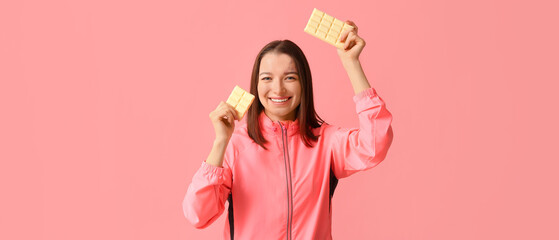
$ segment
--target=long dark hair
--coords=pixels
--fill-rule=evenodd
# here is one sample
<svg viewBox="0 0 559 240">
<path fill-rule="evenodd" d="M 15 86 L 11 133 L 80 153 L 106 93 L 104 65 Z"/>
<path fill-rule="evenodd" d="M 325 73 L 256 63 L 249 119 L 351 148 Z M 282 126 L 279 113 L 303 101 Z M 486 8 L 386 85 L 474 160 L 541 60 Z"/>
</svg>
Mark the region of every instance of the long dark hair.
<svg viewBox="0 0 559 240">
<path fill-rule="evenodd" d="M 259 78 L 260 63 L 264 55 L 268 53 L 281 53 L 289 55 L 295 63 L 298 72 L 302 95 L 300 105 L 296 108 L 299 125 L 299 130 L 302 140 L 306 146 L 313 147 L 313 142 L 317 141 L 319 136 L 313 134 L 312 129 L 321 126 L 324 122 L 317 114 L 314 107 L 311 71 L 307 60 L 302 50 L 296 44 L 289 40 L 277 40 L 269 43 L 259 52 L 255 60 L 252 72 L 251 81 L 250 92 L 256 97 L 252 105 L 248 111 L 247 122 L 248 134 L 254 141 L 265 149 L 264 144 L 268 142 L 264 137 L 260 128 L 259 117 L 264 108 L 260 101 L 257 89 Z"/>
</svg>

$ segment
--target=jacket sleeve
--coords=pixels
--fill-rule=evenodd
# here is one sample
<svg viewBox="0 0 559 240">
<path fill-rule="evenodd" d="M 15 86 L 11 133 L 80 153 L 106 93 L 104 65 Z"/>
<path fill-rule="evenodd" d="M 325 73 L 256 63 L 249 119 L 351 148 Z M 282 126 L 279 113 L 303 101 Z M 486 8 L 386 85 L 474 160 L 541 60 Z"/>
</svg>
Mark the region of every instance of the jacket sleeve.
<svg viewBox="0 0 559 240">
<path fill-rule="evenodd" d="M 355 103 L 359 121 L 359 129 L 344 129 L 338 128 L 334 131 L 331 139 L 332 169 L 337 179 L 347 177 L 359 171 L 363 171 L 372 168 L 381 162 L 386 156 L 388 150 L 392 142 L 393 136 L 391 125 L 392 119 L 392 115 L 387 109 L 383 100 L 377 94 L 374 88 L 370 88 L 353 97 Z"/>
<path fill-rule="evenodd" d="M 223 212 L 225 207 L 225 203 L 231 190 L 232 178 L 231 170 L 225 160 L 224 161 L 223 167 L 216 167 L 203 161 L 201 166 L 194 175 L 191 183 L 188 188 L 182 204 L 185 217 L 197 228 L 205 228 L 218 219 Z"/>
</svg>

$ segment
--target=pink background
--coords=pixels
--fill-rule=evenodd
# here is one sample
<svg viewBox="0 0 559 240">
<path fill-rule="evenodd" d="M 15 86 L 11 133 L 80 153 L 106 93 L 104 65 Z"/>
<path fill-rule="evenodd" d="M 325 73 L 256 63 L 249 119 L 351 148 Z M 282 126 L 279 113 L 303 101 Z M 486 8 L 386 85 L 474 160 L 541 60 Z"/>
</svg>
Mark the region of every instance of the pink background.
<svg viewBox="0 0 559 240">
<path fill-rule="evenodd" d="M 293 1 L 256 1 L 240 3 L 236 1 L 92 1 L 0 1 L 0 239 L 221 239 L 224 217 L 205 230 L 194 229 L 183 217 L 181 203 L 192 176 L 209 151 L 213 138 L 213 130 L 207 114 L 221 101 L 226 99 L 235 84 L 248 89 L 253 58 L 261 47 L 271 40 L 288 38 L 299 44 L 309 59 L 314 78 L 316 103 L 319 114 L 333 125 L 356 127 L 352 89 L 333 47 L 304 33 L 303 29 L 313 8 L 318 8 L 338 18 L 355 20 L 367 44 L 361 59 L 370 82 L 377 90 L 394 116 L 394 142 L 386 160 L 376 168 L 341 181 L 334 197 L 333 233 L 334 239 L 559 239 L 558 152 L 558 121 L 559 39 L 556 1 L 510 1 L 484 0 L 464 1 L 410 0 L 388 1 L 316 1 L 312 4 Z"/>
</svg>

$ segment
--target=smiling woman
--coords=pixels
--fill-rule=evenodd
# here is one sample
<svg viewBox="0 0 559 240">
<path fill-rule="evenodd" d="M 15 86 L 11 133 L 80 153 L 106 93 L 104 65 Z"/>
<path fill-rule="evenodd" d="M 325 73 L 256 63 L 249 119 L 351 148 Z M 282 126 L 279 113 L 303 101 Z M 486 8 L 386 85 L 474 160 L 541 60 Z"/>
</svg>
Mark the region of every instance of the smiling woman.
<svg viewBox="0 0 559 240">
<path fill-rule="evenodd" d="M 264 144 L 267 143 L 260 130 L 260 123 L 259 118 L 262 112 L 273 121 L 295 121 L 297 118 L 301 137 L 306 145 L 310 147 L 313 141 L 315 141 L 319 138 L 313 134 L 312 129 L 318 127 L 324 122 L 315 111 L 313 98 L 312 79 L 308 62 L 301 49 L 294 43 L 288 40 L 278 41 L 267 44 L 259 53 L 256 58 L 253 69 L 251 80 L 251 92 L 257 96 L 256 103 L 249 110 L 247 118 L 248 124 L 248 134 L 255 142 L 265 148 Z"/>
<path fill-rule="evenodd" d="M 222 102 L 210 114 L 216 136 L 212 150 L 194 176 L 183 201 L 184 215 L 198 228 L 205 228 L 215 221 L 225 210 L 225 203 L 229 202 L 228 216 L 223 239 L 331 239 L 331 201 L 338 179 L 372 168 L 384 159 L 392 142 L 391 113 L 387 110 L 384 102 L 370 86 L 357 59 L 366 43 L 357 34 L 357 27 L 352 22 L 348 21 L 355 28 L 342 34 L 346 49 L 339 49 L 338 53 L 356 94 L 354 98 L 360 129 L 344 129 L 327 124 L 315 113 L 310 67 L 301 49 L 294 43 L 288 40 L 269 42 L 258 54 L 255 60 L 252 73 L 250 92 L 257 98 L 249 109 L 246 121 L 239 121 L 239 126 L 234 126 L 238 117 L 232 106 Z"/>
</svg>

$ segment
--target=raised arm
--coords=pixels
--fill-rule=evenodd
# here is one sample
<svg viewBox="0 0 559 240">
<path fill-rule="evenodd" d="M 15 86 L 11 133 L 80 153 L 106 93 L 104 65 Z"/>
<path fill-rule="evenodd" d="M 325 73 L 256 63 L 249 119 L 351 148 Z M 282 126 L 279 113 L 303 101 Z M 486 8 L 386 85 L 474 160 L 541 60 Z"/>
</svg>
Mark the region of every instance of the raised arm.
<svg viewBox="0 0 559 240">
<path fill-rule="evenodd" d="M 350 21 L 346 21 L 346 23 L 354 27 L 351 31 L 345 30 L 347 31 L 342 32 L 341 41 L 345 41 L 344 49 L 338 49 L 338 54 L 347 73 L 353 87 L 356 96 L 357 95 L 367 89 L 371 88 L 371 87 L 365 75 L 360 62 L 359 59 L 360 54 L 367 43 L 362 38 L 357 35 L 358 28 L 354 22 Z"/>
<path fill-rule="evenodd" d="M 347 73 L 353 87 L 355 94 L 354 99 L 359 120 L 359 129 L 346 129 L 338 128 L 333 130 L 331 146 L 333 159 L 332 168 L 337 178 L 342 178 L 347 177 L 359 171 L 363 171 L 372 168 L 385 159 L 388 150 L 392 142 L 393 134 L 391 125 L 392 119 L 392 114 L 387 110 L 385 102 L 378 96 L 376 92 L 370 85 L 365 75 L 359 60 L 359 56 L 365 45 L 365 41 L 357 35 L 358 27 L 351 21 L 345 22 L 354 27 L 349 31 L 345 30 L 342 34 L 342 41 L 345 41 L 344 49 L 338 49 L 338 54 Z"/>
<path fill-rule="evenodd" d="M 193 177 L 183 201 L 183 209 L 185 217 L 197 228 L 204 228 L 208 226 L 218 218 L 224 210 L 225 203 L 231 191 L 232 177 L 231 169 L 225 160 L 229 152 L 229 159 L 233 158 L 232 151 L 227 152 L 228 144 L 234 130 L 235 122 L 238 118 L 235 110 L 225 102 L 221 102 L 209 116 L 214 127 L 215 135 L 213 146 L 206 160 L 197 171 Z"/>
</svg>

